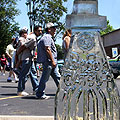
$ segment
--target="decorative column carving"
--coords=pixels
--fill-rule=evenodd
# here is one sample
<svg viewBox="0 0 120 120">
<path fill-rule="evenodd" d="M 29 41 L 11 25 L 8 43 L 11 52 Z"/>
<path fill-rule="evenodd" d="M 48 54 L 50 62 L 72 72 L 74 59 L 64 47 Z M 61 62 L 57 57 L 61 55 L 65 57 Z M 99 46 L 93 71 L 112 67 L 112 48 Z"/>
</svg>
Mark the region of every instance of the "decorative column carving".
<svg viewBox="0 0 120 120">
<path fill-rule="evenodd" d="M 71 15 L 67 15 L 66 18 L 66 28 L 71 28 L 73 33 L 71 40 L 70 47 L 67 57 L 66 57 L 59 88 L 58 89 L 55 98 L 55 120 L 120 120 L 120 111 L 119 107 L 120 103 L 119 98 L 119 93 L 109 66 L 104 48 L 102 44 L 100 35 L 99 33 L 100 29 L 104 29 L 106 27 L 107 23 L 106 17 L 98 15 L 98 1 L 96 0 L 75 0 L 74 2 L 73 11 Z"/>
</svg>

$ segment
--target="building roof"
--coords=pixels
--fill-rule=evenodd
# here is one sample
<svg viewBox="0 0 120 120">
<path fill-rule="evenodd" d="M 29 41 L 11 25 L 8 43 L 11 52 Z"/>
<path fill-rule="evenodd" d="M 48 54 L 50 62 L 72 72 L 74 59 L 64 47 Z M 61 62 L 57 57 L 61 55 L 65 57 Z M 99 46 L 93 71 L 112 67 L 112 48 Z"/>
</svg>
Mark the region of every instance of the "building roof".
<svg viewBox="0 0 120 120">
<path fill-rule="evenodd" d="M 109 34 L 113 33 L 117 31 L 120 31 L 120 27 L 119 29 L 114 30 L 101 36 L 102 37 L 103 37 Z"/>
</svg>

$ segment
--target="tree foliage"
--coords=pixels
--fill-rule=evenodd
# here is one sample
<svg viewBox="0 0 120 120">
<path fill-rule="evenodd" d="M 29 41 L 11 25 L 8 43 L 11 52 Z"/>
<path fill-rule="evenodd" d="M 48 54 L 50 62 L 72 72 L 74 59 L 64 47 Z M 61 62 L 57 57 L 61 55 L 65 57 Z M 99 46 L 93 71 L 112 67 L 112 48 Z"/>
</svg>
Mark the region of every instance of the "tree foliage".
<svg viewBox="0 0 120 120">
<path fill-rule="evenodd" d="M 100 31 L 100 34 L 103 35 L 108 33 L 114 31 L 114 28 L 109 24 L 109 20 L 107 20 L 107 28 L 104 30 Z"/>
<path fill-rule="evenodd" d="M 13 35 L 15 35 L 17 30 L 19 29 L 18 27 L 18 23 L 15 22 L 15 16 L 19 14 L 19 12 L 17 8 L 16 10 L 17 0 L 0 0 L 0 52 L 1 54 L 5 52 L 6 47 L 11 41 L 11 37 L 12 39 Z"/>
<path fill-rule="evenodd" d="M 45 28 L 46 23 L 51 22 L 55 23 L 56 25 L 60 26 L 59 29 L 58 28 L 56 34 L 60 33 L 60 30 L 61 32 L 64 28 L 65 23 L 62 22 L 64 21 L 60 22 L 60 18 L 62 17 L 64 13 L 67 13 L 67 7 L 66 9 L 63 5 L 63 2 L 65 2 L 68 0 L 28 0 L 28 2 L 26 3 L 29 9 L 28 15 L 30 20 L 30 23 L 33 27 L 35 24 L 39 24 L 42 25 L 43 28 Z"/>
<path fill-rule="evenodd" d="M 60 45 L 56 44 L 57 52 L 57 59 L 60 60 L 58 59 L 63 59 L 64 53 L 63 55 L 62 47 Z"/>
</svg>

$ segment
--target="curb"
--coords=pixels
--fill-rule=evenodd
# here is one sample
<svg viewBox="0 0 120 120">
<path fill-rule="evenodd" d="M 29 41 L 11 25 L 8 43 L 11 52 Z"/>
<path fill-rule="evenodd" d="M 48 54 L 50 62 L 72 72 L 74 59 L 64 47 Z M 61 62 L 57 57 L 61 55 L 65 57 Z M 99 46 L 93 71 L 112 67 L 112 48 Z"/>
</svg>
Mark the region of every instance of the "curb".
<svg viewBox="0 0 120 120">
<path fill-rule="evenodd" d="M 0 120 L 54 120 L 54 116 L 6 116 L 2 115 L 4 116 L 0 116 Z"/>
</svg>

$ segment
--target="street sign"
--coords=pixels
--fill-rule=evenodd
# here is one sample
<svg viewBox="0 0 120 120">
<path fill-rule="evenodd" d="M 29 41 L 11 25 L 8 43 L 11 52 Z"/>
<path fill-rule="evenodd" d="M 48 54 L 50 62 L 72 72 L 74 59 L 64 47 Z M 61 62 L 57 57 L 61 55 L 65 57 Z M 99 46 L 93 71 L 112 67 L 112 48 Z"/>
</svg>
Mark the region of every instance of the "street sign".
<svg viewBox="0 0 120 120">
<path fill-rule="evenodd" d="M 118 55 L 118 48 L 112 48 L 112 56 L 115 57 Z"/>
</svg>

